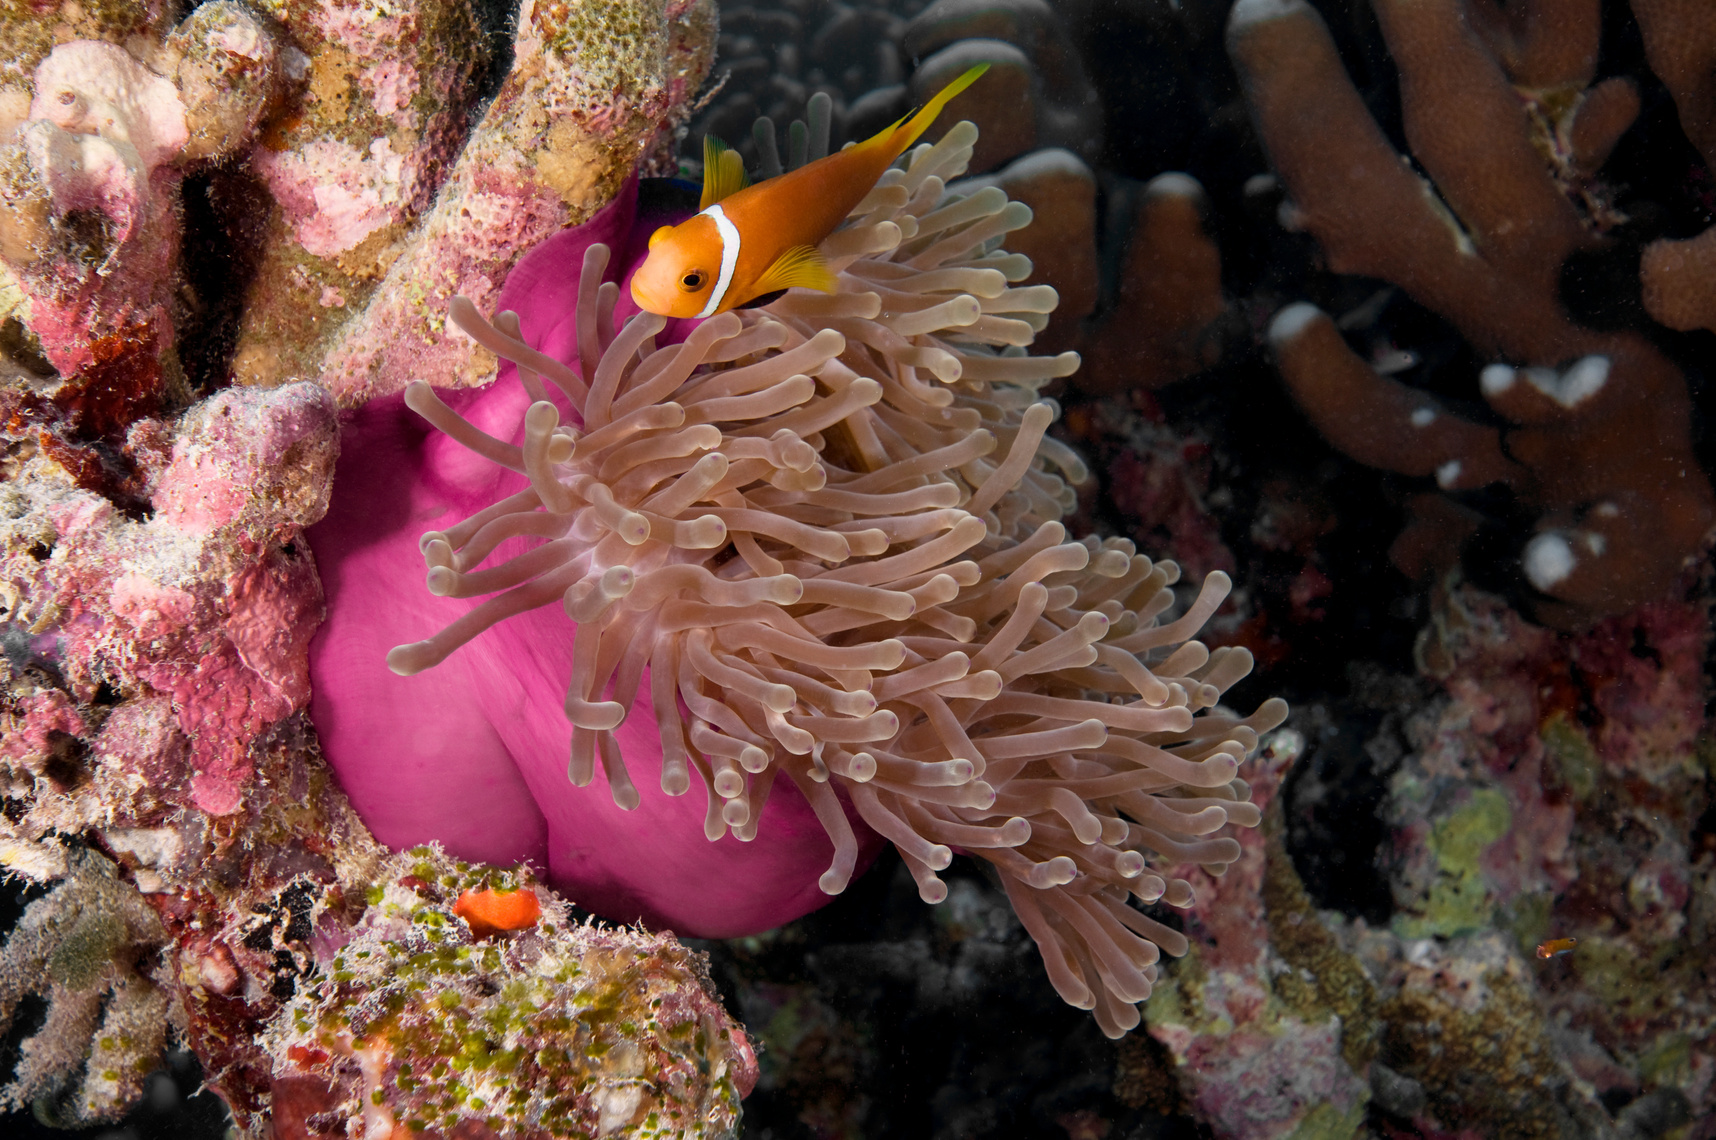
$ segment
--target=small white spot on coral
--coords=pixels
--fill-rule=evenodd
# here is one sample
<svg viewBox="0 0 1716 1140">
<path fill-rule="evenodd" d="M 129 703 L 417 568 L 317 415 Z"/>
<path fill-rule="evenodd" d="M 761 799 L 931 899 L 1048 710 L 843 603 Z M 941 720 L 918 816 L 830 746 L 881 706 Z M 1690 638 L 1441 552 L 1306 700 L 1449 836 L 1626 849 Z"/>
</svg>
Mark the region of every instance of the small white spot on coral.
<svg viewBox="0 0 1716 1140">
<path fill-rule="evenodd" d="M 1602 518 L 1617 518 L 1620 514 L 1620 508 L 1615 503 L 1606 501 L 1596 505 L 1593 509 L 1593 513 Z"/>
<path fill-rule="evenodd" d="M 1523 568 L 1529 581 L 1538 590 L 1547 592 L 1568 577 L 1577 566 L 1577 558 L 1566 536 L 1558 532 L 1546 532 L 1535 537 L 1527 544 L 1522 557 Z"/>
<path fill-rule="evenodd" d="M 1504 363 L 1497 362 L 1486 366 L 1480 374 L 1480 387 L 1484 396 L 1493 398 L 1507 392 L 1513 385 L 1516 379 L 1515 369 Z"/>
<path fill-rule="evenodd" d="M 1295 338 L 1317 317 L 1321 315 L 1321 310 L 1307 302 L 1297 302 L 1287 306 L 1278 312 L 1271 322 L 1268 331 L 1268 338 L 1272 346 L 1278 349 Z"/>
<path fill-rule="evenodd" d="M 301 81 L 308 74 L 311 64 L 311 59 L 307 54 L 294 47 L 288 47 L 282 52 L 281 61 L 287 76 L 294 83 Z"/>
<path fill-rule="evenodd" d="M 1436 420 L 1437 414 L 1434 409 L 1427 407 L 1422 407 L 1413 411 L 1410 417 L 1410 422 L 1414 428 L 1426 428 Z"/>
<path fill-rule="evenodd" d="M 1144 193 L 1145 198 L 1158 197 L 1178 197 L 1200 200 L 1204 198 L 1204 192 L 1200 183 L 1188 174 L 1177 172 L 1167 172 L 1152 178 L 1145 188 Z"/>
<path fill-rule="evenodd" d="M 1243 185 L 1242 190 L 1243 195 L 1248 198 L 1259 197 L 1272 193 L 1279 187 L 1279 181 L 1274 174 L 1266 172 L 1254 175 L 1248 178 Z"/>
<path fill-rule="evenodd" d="M 228 53 L 252 60 L 261 60 L 272 51 L 272 44 L 264 35 L 261 26 L 246 19 L 211 29 L 208 35 L 208 42 L 213 46 Z"/>
<path fill-rule="evenodd" d="M 1439 466 L 1436 470 L 1436 478 L 1439 486 L 1445 489 L 1453 489 L 1461 473 L 1462 467 L 1461 460 L 1451 460 Z"/>
<path fill-rule="evenodd" d="M 1600 557 L 1606 551 L 1606 537 L 1600 533 L 1592 531 L 1581 532 L 1580 539 L 1591 555 Z"/>
<path fill-rule="evenodd" d="M 1559 375 L 1554 369 L 1540 366 L 1532 366 L 1521 370 L 1525 378 L 1534 388 L 1553 399 L 1559 400 L 1558 393 L 1560 381 Z"/>
<path fill-rule="evenodd" d="M 1251 25 L 1287 16 L 1307 7 L 1303 0 L 1238 0 L 1231 12 L 1229 20 L 1229 32 L 1237 32 Z"/>
<path fill-rule="evenodd" d="M 1580 359 L 1563 374 L 1557 398 L 1565 407 L 1572 408 L 1592 397 L 1604 387 L 1610 367 L 1610 361 L 1606 355 L 1594 354 Z"/>
</svg>

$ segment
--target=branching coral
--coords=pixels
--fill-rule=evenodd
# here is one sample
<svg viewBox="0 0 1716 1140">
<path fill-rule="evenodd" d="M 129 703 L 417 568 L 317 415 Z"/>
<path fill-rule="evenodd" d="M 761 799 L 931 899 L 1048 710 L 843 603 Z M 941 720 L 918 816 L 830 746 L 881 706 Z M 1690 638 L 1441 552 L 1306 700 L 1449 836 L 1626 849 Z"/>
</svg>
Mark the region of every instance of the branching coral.
<svg viewBox="0 0 1716 1140">
<path fill-rule="evenodd" d="M 1691 451 L 1686 383 L 1672 363 L 1636 333 L 1598 333 L 1574 324 L 1558 303 L 1556 278 L 1566 255 L 1595 242 L 1571 199 L 1630 122 L 1637 100 L 1623 80 L 1587 88 L 1597 62 L 1596 4 L 1521 5 L 1505 20 L 1490 7 L 1449 0 L 1377 4 L 1382 30 L 1400 71 L 1406 139 L 1434 185 L 1417 177 L 1388 143 L 1348 80 L 1319 16 L 1299 0 L 1242 0 L 1233 11 L 1228 41 L 1259 131 L 1291 199 L 1291 216 L 1318 240 L 1332 270 L 1390 280 L 1453 323 L 1480 353 L 1499 360 L 1482 373 L 1481 393 L 1508 426 L 1502 429 L 1462 419 L 1424 393 L 1379 375 L 1344 345 L 1333 324 L 1310 308 L 1292 307 L 1279 316 L 1270 334 L 1285 381 L 1314 423 L 1338 448 L 1371 465 L 1435 480 L 1447 492 L 1505 483 L 1540 521 L 1521 558 L 1526 579 L 1550 598 L 1539 615 L 1566 624 L 1617 611 L 1660 594 L 1697 548 L 1716 513 L 1710 486 Z M 1423 546 L 1445 533 L 1446 509 L 1421 512 L 1402 544 Z"/>
<path fill-rule="evenodd" d="M 752 838 L 775 781 L 784 774 L 811 804 L 835 847 L 822 890 L 845 888 L 858 851 L 841 799 L 898 848 L 926 901 L 940 902 L 953 848 L 967 849 L 996 866 L 1061 995 L 1115 1036 L 1133 1027 L 1156 974 L 1158 947 L 1179 953 L 1183 938 L 1129 906 L 1126 897 L 1190 905 L 1188 884 L 1150 872 L 1144 852 L 1220 870 L 1239 853 L 1234 840 L 1207 837 L 1226 823 L 1256 824 L 1236 765 L 1286 710 L 1273 700 L 1245 721 L 1212 707 L 1250 668 L 1250 654 L 1189 640 L 1227 594 L 1226 575 L 1213 574 L 1183 617 L 1161 625 L 1178 568 L 1137 555 L 1124 539 L 1069 541 L 1059 520 L 1073 493 L 1048 463 L 1080 481 L 1083 464 L 1044 434 L 1056 411 L 1035 392 L 1078 360 L 1023 354 L 1054 302 L 1052 289 L 1013 286 L 1030 264 L 995 247 L 1031 213 L 993 187 L 962 197 L 944 187 L 967 163 L 976 131 L 965 125 L 887 175 L 822 249 L 842 281 L 834 296 L 790 295 L 765 308 L 704 321 L 679 346 L 655 347 L 664 322 L 647 314 L 615 327 L 615 287 L 598 285 L 607 251 L 594 246 L 582 269 L 576 372 L 530 348 L 508 314 L 491 325 L 457 302 L 453 320 L 518 369 L 533 400 L 516 444 L 467 424 L 421 383 L 407 391 L 410 406 L 476 454 L 528 478 L 527 487 L 422 543 L 431 592 L 453 598 L 500 592 L 428 640 L 395 648 L 388 665 L 406 675 L 432 667 L 497 621 L 559 599 L 578 626 L 566 712 L 573 725 L 569 778 L 587 785 L 600 761 L 616 804 L 641 802 L 615 732 L 644 700 L 660 743 L 662 790 L 683 795 L 694 772 L 710 790 L 705 835 Z M 504 542 L 526 536 L 544 541 L 496 566 L 481 566 Z"/>
<path fill-rule="evenodd" d="M 65 877 L 49 895 L 32 903 L 0 954 L 0 1030 L 9 1026 L 22 996 L 41 991 L 50 1001 L 45 1024 L 22 1044 L 13 1082 L 0 1093 L 0 1102 L 15 1107 L 36 1103 L 39 1115 L 70 1128 L 111 1118 L 137 1098 L 145 1078 L 158 1064 L 167 1028 L 167 997 L 138 967 L 139 959 L 168 940 L 158 915 L 130 885 L 120 880 L 113 863 L 92 851 L 75 851 L 66 856 Z"/>
<path fill-rule="evenodd" d="M 1716 11 L 1693 0 L 1632 0 L 1650 66 L 1665 83 L 1678 106 L 1681 127 L 1711 168 L 1716 169 L 1716 46 Z M 1644 304 L 1655 319 L 1678 330 L 1705 328 L 1716 332 L 1716 297 L 1709 284 L 1716 272 L 1716 226 L 1692 238 L 1658 240 L 1644 250 L 1640 270 Z"/>
<path fill-rule="evenodd" d="M 381 279 L 367 305 L 326 339 L 319 329 L 298 329 L 288 339 L 345 406 L 400 390 L 416 375 L 453 375 L 473 384 L 489 373 L 494 360 L 470 340 L 443 336 L 445 305 L 458 292 L 488 301 L 521 254 L 566 226 L 583 222 L 612 197 L 642 159 L 647 164 L 661 136 L 671 138 L 712 63 L 716 17 L 712 0 L 647 0 L 575 5 L 525 2 L 518 13 L 513 69 L 452 164 L 448 180 L 415 230 L 386 248 L 368 275 Z M 283 373 L 270 356 L 271 336 L 261 334 L 240 348 L 239 370 L 246 380 L 275 383 Z M 293 296 L 270 298 L 264 317 L 284 324 L 301 323 Z M 325 293 L 318 306 L 323 315 L 349 302 Z"/>
</svg>

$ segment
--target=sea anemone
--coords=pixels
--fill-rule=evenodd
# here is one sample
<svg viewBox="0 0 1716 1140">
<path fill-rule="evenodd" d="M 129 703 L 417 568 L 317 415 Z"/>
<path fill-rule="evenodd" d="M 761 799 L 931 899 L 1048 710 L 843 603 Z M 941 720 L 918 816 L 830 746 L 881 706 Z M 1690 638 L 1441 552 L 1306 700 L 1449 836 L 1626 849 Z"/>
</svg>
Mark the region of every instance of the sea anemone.
<svg viewBox="0 0 1716 1140">
<path fill-rule="evenodd" d="M 1250 671 L 1250 653 L 1190 640 L 1228 594 L 1228 577 L 1212 573 L 1183 615 L 1164 624 L 1179 568 L 1141 556 L 1124 538 L 1069 540 L 1061 521 L 1086 473 L 1075 454 L 1045 434 L 1057 411 L 1038 389 L 1077 367 L 1076 354 L 1033 358 L 1024 352 L 1057 300 L 1047 286 L 1019 286 L 1031 264 L 996 247 L 1031 214 L 993 187 L 963 196 L 945 183 L 964 171 L 977 131 L 963 122 L 889 172 L 822 248 L 841 285 L 832 296 L 792 292 L 764 307 L 704 320 L 680 344 L 657 346 L 664 320 L 646 313 L 616 324 L 617 285 L 600 283 L 608 250 L 592 245 L 579 278 L 576 370 L 528 346 L 513 313 L 485 322 L 468 302 L 454 302 L 452 321 L 512 364 L 531 401 L 514 443 L 474 427 L 419 381 L 405 401 L 441 432 L 529 485 L 421 542 L 430 593 L 452 599 L 494 594 L 430 638 L 393 649 L 387 665 L 404 676 L 431 668 L 497 622 L 559 600 L 575 627 L 565 713 L 571 724 L 569 780 L 588 785 L 599 763 L 618 807 L 640 804 L 631 766 L 657 763 L 667 796 L 706 786 L 705 836 L 756 837 L 763 806 L 783 774 L 811 806 L 834 847 L 820 890 L 845 889 L 861 849 L 843 802 L 896 847 L 928 903 L 947 895 L 938 874 L 960 849 L 994 866 L 1060 994 L 1116 1036 L 1137 1025 L 1161 949 L 1180 954 L 1185 939 L 1128 902 L 1191 904 L 1191 887 L 1167 868 L 1190 862 L 1218 874 L 1240 849 L 1216 829 L 1259 822 L 1236 767 L 1286 711 L 1273 699 L 1245 720 L 1215 707 L 1223 692 Z M 514 557 L 488 564 L 505 542 L 536 540 Z"/>
</svg>

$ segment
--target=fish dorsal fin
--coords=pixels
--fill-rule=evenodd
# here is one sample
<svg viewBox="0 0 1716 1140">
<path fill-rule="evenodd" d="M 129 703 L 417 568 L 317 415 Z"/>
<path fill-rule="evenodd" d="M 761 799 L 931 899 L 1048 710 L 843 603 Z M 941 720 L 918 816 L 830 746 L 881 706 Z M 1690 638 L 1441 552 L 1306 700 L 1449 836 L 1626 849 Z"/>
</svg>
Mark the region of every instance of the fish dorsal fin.
<svg viewBox="0 0 1716 1140">
<path fill-rule="evenodd" d="M 837 287 L 836 276 L 817 249 L 808 245 L 797 245 L 785 251 L 762 274 L 751 286 L 757 295 L 797 287 L 833 292 Z"/>
<path fill-rule="evenodd" d="M 748 186 L 749 180 L 740 155 L 712 136 L 706 136 L 704 144 L 704 175 L 700 210 L 720 202 Z"/>
</svg>

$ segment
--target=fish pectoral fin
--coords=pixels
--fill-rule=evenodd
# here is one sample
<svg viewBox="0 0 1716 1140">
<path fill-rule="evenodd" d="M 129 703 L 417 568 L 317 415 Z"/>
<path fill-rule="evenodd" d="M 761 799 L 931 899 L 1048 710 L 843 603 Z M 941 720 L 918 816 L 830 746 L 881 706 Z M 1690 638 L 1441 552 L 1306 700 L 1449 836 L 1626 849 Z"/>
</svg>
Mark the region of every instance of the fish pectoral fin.
<svg viewBox="0 0 1716 1140">
<path fill-rule="evenodd" d="M 837 278 L 817 249 L 808 245 L 800 245 L 788 249 L 767 268 L 752 285 L 753 292 L 760 294 L 797 287 L 813 289 L 825 292 L 834 292 L 837 287 Z"/>
<path fill-rule="evenodd" d="M 700 209 L 705 209 L 746 188 L 750 183 L 740 155 L 714 136 L 706 136 L 704 143 L 704 175 Z"/>
</svg>

